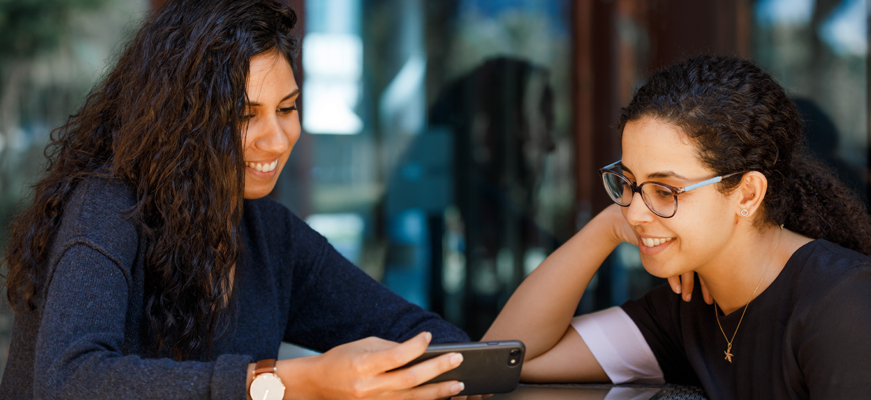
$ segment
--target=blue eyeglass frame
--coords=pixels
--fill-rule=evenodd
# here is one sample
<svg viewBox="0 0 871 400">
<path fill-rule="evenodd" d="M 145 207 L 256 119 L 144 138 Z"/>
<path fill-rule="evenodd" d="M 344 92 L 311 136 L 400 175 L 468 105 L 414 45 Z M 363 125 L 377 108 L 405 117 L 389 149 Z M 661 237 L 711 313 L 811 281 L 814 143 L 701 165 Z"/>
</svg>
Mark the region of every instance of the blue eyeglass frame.
<svg viewBox="0 0 871 400">
<path fill-rule="evenodd" d="M 603 179 L 603 183 L 605 186 L 610 198 L 618 205 L 622 207 L 628 207 L 631 203 L 631 198 L 629 203 L 624 205 L 618 202 L 611 194 L 605 176 L 606 173 L 615 175 L 629 183 L 633 198 L 635 193 L 640 194 L 644 203 L 651 212 L 660 217 L 665 218 L 671 218 L 676 214 L 677 208 L 677 195 L 709 185 L 720 182 L 724 179 L 740 174 L 746 173 L 747 171 L 738 172 L 714 177 L 701 182 L 683 187 L 677 187 L 658 182 L 648 181 L 637 184 L 634 183 L 622 174 L 609 170 L 622 162 L 622 159 L 597 170 Z M 642 186 L 649 183 L 666 188 L 671 191 L 674 197 L 674 206 L 672 214 L 668 216 L 663 215 L 653 209 L 646 199 L 642 191 Z"/>
</svg>

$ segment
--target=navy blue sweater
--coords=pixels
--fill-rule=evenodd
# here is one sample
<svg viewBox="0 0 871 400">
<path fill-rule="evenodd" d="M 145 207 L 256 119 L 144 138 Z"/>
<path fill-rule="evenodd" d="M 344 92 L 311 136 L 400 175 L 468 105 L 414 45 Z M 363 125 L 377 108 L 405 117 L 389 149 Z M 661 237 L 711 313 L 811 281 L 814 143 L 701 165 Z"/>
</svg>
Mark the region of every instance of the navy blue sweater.
<svg viewBox="0 0 871 400">
<path fill-rule="evenodd" d="M 249 362 L 277 357 L 280 341 L 292 342 L 319 351 L 370 336 L 401 342 L 424 330 L 433 332 L 433 342 L 461 342 L 469 339 L 462 331 L 403 299 L 366 275 L 335 251 L 326 240 L 280 204 L 267 198 L 245 201 L 241 230 L 246 256 L 236 265 L 235 310 L 228 333 L 216 339 L 215 359 L 180 362 L 158 356 L 151 329 L 146 325 L 143 312 L 145 243 L 132 219 L 122 216 L 135 202 L 130 188 L 118 182 L 94 178 L 80 183 L 67 205 L 45 270 L 47 283 L 38 297 L 36 310 L 20 314 L 14 321 L 9 358 L 0 388 L 0 399 L 58 398 L 87 399 L 131 398 L 180 399 L 245 399 L 246 372 Z"/>
</svg>

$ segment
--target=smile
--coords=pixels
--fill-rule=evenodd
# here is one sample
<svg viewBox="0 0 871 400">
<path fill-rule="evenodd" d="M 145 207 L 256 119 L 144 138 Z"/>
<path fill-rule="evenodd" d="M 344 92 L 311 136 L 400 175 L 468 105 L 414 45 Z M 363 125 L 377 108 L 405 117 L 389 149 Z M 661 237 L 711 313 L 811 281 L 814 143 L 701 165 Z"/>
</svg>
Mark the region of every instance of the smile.
<svg viewBox="0 0 871 400">
<path fill-rule="evenodd" d="M 661 245 L 670 241 L 674 239 L 675 238 L 640 238 L 641 243 L 645 246 L 648 247 L 655 247 Z"/>
<path fill-rule="evenodd" d="M 261 172 L 269 172 L 275 169 L 279 160 L 276 160 L 271 163 L 263 164 L 259 163 L 247 162 L 245 164 L 247 167 Z"/>
</svg>

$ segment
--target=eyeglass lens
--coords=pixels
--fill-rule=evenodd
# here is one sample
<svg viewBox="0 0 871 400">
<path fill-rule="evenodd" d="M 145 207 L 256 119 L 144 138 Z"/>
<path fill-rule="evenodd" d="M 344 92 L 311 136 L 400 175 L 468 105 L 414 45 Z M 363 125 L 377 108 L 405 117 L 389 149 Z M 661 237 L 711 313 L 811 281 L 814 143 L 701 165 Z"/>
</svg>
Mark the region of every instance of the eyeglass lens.
<svg viewBox="0 0 871 400">
<path fill-rule="evenodd" d="M 676 208 L 675 196 L 670 189 L 662 185 L 651 182 L 641 184 L 641 191 L 643 199 L 646 204 L 652 211 L 661 216 L 666 217 L 673 216 Z M 622 206 L 628 206 L 632 200 L 633 194 L 631 183 L 624 177 L 606 171 L 603 175 L 604 184 L 609 195 L 615 202 Z"/>
</svg>

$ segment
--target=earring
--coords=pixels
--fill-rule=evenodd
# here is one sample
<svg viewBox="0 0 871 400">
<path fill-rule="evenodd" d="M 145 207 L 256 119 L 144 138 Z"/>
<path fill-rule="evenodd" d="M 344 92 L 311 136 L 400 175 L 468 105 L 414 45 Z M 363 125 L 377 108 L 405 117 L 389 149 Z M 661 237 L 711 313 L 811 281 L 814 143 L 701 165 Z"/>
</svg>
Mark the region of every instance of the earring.
<svg viewBox="0 0 871 400">
<path fill-rule="evenodd" d="M 749 211 L 747 209 L 743 209 L 740 211 L 740 215 L 744 217 L 748 216 L 749 215 Z"/>
</svg>

